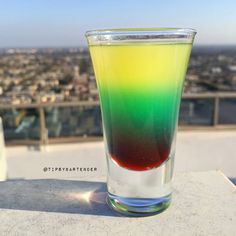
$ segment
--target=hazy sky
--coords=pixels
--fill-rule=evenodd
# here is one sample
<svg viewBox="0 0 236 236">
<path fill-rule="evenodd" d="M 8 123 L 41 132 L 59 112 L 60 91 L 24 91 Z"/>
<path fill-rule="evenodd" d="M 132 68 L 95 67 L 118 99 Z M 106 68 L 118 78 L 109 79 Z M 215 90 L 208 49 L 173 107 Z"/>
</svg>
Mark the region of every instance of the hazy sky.
<svg viewBox="0 0 236 236">
<path fill-rule="evenodd" d="M 195 43 L 200 44 L 236 44 L 236 0 L 230 0 L 147 0 L 70 0 L 2 0 L 0 6 L 0 47 L 65 46 L 74 46 L 87 45 L 83 34 L 88 30 L 101 28 L 134 27 L 188 27 L 195 28 L 198 32 Z"/>
</svg>

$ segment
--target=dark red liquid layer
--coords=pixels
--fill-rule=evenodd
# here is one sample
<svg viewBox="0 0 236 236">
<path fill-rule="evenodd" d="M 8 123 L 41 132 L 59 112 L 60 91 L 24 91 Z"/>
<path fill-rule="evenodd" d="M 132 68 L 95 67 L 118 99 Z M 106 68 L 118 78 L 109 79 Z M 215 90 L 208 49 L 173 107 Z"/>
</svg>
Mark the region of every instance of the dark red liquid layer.
<svg viewBox="0 0 236 236">
<path fill-rule="evenodd" d="M 158 138 L 154 139 L 154 137 L 147 139 L 143 139 L 127 137 L 123 136 L 113 136 L 113 142 L 108 143 L 108 148 L 110 152 L 111 158 L 119 165 L 125 168 L 133 170 L 146 170 L 160 166 L 164 162 L 168 159 L 170 152 L 170 146 L 168 140 L 158 140 Z"/>
</svg>

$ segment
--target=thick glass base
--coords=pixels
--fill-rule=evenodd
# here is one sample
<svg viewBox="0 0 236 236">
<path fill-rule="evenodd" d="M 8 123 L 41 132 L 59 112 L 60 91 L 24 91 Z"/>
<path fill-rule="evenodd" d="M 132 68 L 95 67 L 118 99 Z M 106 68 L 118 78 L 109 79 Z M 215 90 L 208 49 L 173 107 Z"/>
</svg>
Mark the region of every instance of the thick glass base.
<svg viewBox="0 0 236 236">
<path fill-rule="evenodd" d="M 107 183 L 108 193 L 107 202 L 110 207 L 120 213 L 130 216 L 146 216 L 156 214 L 164 210 L 170 205 L 172 189 L 171 184 L 172 177 L 173 171 L 173 155 L 172 152 L 170 156 L 161 166 L 145 171 L 135 171 L 123 168 L 113 161 L 109 156 L 109 153 L 107 158 L 108 164 L 108 174 Z"/>
<path fill-rule="evenodd" d="M 122 197 L 118 196 L 108 193 L 107 202 L 109 206 L 109 207 L 122 214 L 129 216 L 135 216 L 133 217 L 142 216 L 140 217 L 147 216 L 157 214 L 165 210 L 170 205 L 171 199 L 171 194 L 164 197 L 158 198 L 136 198 Z"/>
</svg>

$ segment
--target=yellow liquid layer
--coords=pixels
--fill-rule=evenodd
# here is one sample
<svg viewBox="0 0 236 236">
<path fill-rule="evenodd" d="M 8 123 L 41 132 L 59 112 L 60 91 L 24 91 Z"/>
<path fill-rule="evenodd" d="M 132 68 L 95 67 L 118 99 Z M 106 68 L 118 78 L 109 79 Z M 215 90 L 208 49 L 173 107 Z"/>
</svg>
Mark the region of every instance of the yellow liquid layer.
<svg viewBox="0 0 236 236">
<path fill-rule="evenodd" d="M 137 89 L 148 89 L 153 90 L 153 88 L 160 90 L 163 89 L 167 89 L 173 83 L 177 86 L 182 82 L 185 72 L 192 45 L 190 44 L 134 44 L 130 45 L 110 45 L 90 46 L 90 50 L 92 57 L 97 80 L 101 88 L 109 86 L 113 88 L 128 89 L 134 90 Z"/>
</svg>

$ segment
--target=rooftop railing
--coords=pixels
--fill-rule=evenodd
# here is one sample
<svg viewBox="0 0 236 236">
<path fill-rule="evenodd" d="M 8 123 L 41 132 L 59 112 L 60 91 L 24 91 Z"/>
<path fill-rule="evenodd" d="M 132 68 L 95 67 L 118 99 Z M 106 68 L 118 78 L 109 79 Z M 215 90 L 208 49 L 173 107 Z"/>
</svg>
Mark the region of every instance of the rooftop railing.
<svg viewBox="0 0 236 236">
<path fill-rule="evenodd" d="M 0 115 L 3 121 L 4 132 L 5 140 L 8 145 L 13 145 L 22 144 L 29 145 L 67 142 L 101 140 L 102 136 L 102 127 L 99 103 L 98 101 L 79 101 L 77 102 L 45 103 L 22 104 L 16 105 L 0 104 Z M 179 129 L 189 130 L 198 129 L 214 130 L 217 129 L 236 129 L 236 93 L 203 93 L 201 94 L 184 94 L 182 98 L 179 120 Z"/>
</svg>

